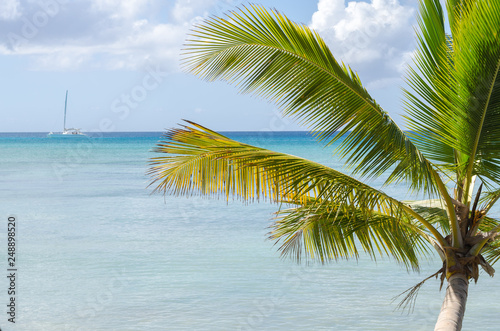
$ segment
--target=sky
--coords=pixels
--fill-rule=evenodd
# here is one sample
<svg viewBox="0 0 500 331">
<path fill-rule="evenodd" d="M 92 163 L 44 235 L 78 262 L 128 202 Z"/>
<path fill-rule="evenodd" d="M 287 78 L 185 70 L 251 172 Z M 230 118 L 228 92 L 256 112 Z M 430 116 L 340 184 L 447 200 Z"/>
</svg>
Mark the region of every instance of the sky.
<svg viewBox="0 0 500 331">
<path fill-rule="evenodd" d="M 180 61 L 183 43 L 192 25 L 212 15 L 219 16 L 249 3 L 230 0 L 0 0 L 0 132 L 57 132 L 63 129 L 64 97 L 68 89 L 67 127 L 80 128 L 84 131 L 160 131 L 174 127 L 186 118 L 217 131 L 257 131 L 308 130 L 291 119 L 282 117 L 274 104 L 254 96 L 240 94 L 237 88 L 224 82 L 207 82 L 181 70 Z M 293 21 L 307 25 L 319 32 L 338 61 L 348 64 L 357 72 L 366 88 L 382 107 L 404 128 L 401 89 L 403 75 L 415 49 L 414 30 L 417 0 L 376 0 L 354 1 L 332 0 L 255 0 L 255 4 L 280 11 Z"/>
</svg>

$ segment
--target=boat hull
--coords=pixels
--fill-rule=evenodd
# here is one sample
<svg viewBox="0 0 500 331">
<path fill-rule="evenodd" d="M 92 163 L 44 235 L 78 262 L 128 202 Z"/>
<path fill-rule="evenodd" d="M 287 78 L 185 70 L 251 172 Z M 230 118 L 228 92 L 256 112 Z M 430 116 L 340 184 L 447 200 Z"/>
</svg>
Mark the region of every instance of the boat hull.
<svg viewBox="0 0 500 331">
<path fill-rule="evenodd" d="M 87 138 L 89 137 L 84 134 L 71 134 L 53 133 L 49 133 L 47 136 L 47 137 L 52 138 L 72 138 L 70 139 L 77 138 Z"/>
</svg>

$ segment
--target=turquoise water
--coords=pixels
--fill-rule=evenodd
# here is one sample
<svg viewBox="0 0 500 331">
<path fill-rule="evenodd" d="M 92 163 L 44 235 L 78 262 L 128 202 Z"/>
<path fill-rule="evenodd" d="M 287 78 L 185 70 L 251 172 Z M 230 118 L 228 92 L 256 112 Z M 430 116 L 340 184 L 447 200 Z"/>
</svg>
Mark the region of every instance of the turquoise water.
<svg viewBox="0 0 500 331">
<path fill-rule="evenodd" d="M 238 201 L 225 201 L 155 195 L 148 189 L 147 162 L 161 133 L 115 133 L 83 140 L 47 139 L 44 134 L 0 134 L 0 215 L 5 222 L 0 225 L 0 266 L 7 275 L 6 222 L 9 214 L 17 217 L 17 297 L 16 324 L 8 323 L 6 313 L 0 315 L 1 330 L 432 330 L 445 292 L 438 292 L 439 281 L 432 279 L 421 289 L 413 314 L 400 313 L 391 299 L 440 268 L 440 261 L 425 261 L 421 274 L 409 273 L 386 257 L 373 262 L 369 258 L 326 265 L 300 264 L 281 259 L 273 243 L 265 238 L 276 206 L 263 203 L 247 205 Z M 252 144 L 309 158 L 339 169 L 342 164 L 332 157 L 331 149 L 324 149 L 304 133 L 226 133 L 231 137 Z M 478 285 L 472 285 L 463 330 L 498 330 L 500 301 L 498 281 L 482 274 Z M 6 276 L 0 283 L 0 306 L 8 304 Z M 408 198 L 404 186 L 385 190 L 398 198 Z M 381 177 L 371 184 L 380 186 L 383 181 Z"/>
</svg>

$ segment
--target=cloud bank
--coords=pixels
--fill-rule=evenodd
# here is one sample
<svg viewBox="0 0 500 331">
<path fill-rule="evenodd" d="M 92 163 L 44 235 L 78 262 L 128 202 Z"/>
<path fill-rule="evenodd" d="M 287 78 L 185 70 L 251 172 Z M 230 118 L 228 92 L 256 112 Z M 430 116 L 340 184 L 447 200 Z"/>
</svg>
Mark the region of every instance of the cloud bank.
<svg viewBox="0 0 500 331">
<path fill-rule="evenodd" d="M 1 0 L 0 5 L 0 30 L 4 32 L 0 36 L 0 55 L 28 57 L 31 70 L 136 70 L 144 68 L 145 63 L 161 63 L 166 70 L 173 71 L 178 70 L 181 48 L 188 32 L 193 23 L 210 14 L 220 15 L 232 7 L 233 0 L 177 0 L 173 1 L 155 0 Z M 357 70 L 368 87 L 384 87 L 399 79 L 405 63 L 413 50 L 413 24 L 414 8 L 401 2 L 410 0 L 373 0 L 369 1 L 319 0 L 317 10 L 312 16 L 310 25 L 326 40 L 335 56 Z"/>
<path fill-rule="evenodd" d="M 0 7 L 0 30 L 5 31 L 0 38 L 0 55 L 22 55 L 30 57 L 33 70 L 65 70 L 92 69 L 106 70 L 127 69 L 134 70 L 143 67 L 145 62 L 160 62 L 173 70 L 177 69 L 180 49 L 188 31 L 194 21 L 222 9 L 229 1 L 178 0 L 174 1 L 150 0 L 31 0 L 2 0 Z"/>
<path fill-rule="evenodd" d="M 404 71 L 405 65 L 411 57 L 414 46 L 414 34 L 412 26 L 415 13 L 413 7 L 401 4 L 399 0 L 373 0 L 369 2 L 353 1 L 347 3 L 343 0 L 319 0 L 318 9 L 313 15 L 310 27 L 316 30 L 325 40 L 336 58 L 348 64 L 359 73 L 362 80 L 370 88 L 381 88 L 389 85 L 399 80 L 401 75 Z"/>
</svg>

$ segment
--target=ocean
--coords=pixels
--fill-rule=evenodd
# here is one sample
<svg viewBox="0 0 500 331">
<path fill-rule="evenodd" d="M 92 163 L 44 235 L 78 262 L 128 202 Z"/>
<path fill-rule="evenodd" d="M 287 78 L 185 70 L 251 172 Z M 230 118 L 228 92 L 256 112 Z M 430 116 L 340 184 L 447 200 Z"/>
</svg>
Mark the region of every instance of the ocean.
<svg viewBox="0 0 500 331">
<path fill-rule="evenodd" d="M 420 273 L 409 272 L 386 256 L 373 261 L 367 257 L 323 265 L 312 262 L 297 263 L 280 257 L 274 242 L 267 239 L 268 228 L 278 207 L 268 203 L 246 203 L 235 200 L 176 197 L 153 194 L 147 177 L 148 159 L 156 155 L 151 151 L 161 136 L 161 132 L 100 133 L 89 139 L 68 139 L 46 138 L 46 133 L 0 133 L 0 140 L 0 236 L 0 265 L 5 275 L 0 282 L 0 327 L 2 331 L 17 330 L 255 330 L 432 330 L 437 318 L 445 290 L 439 291 L 439 280 L 431 279 L 421 288 L 413 313 L 397 311 L 394 297 L 438 270 L 442 263 L 435 257 L 425 259 Z M 226 132 L 228 136 L 243 142 L 311 159 L 337 169 L 342 169 L 342 162 L 333 156 L 333 146 L 324 148 L 305 132 Z M 471 284 L 463 330 L 498 330 L 500 302 L 498 281 L 483 273 L 477 285 Z M 7 225 L 15 218 L 15 263 L 9 266 Z M 397 198 L 411 199 L 403 185 L 383 189 Z M 8 321 L 11 316 L 10 297 L 14 297 L 14 323 Z M 13 280 L 7 277 L 14 273 L 14 295 L 8 294 Z M 382 177 L 369 182 L 379 188 L 383 182 Z"/>
</svg>

